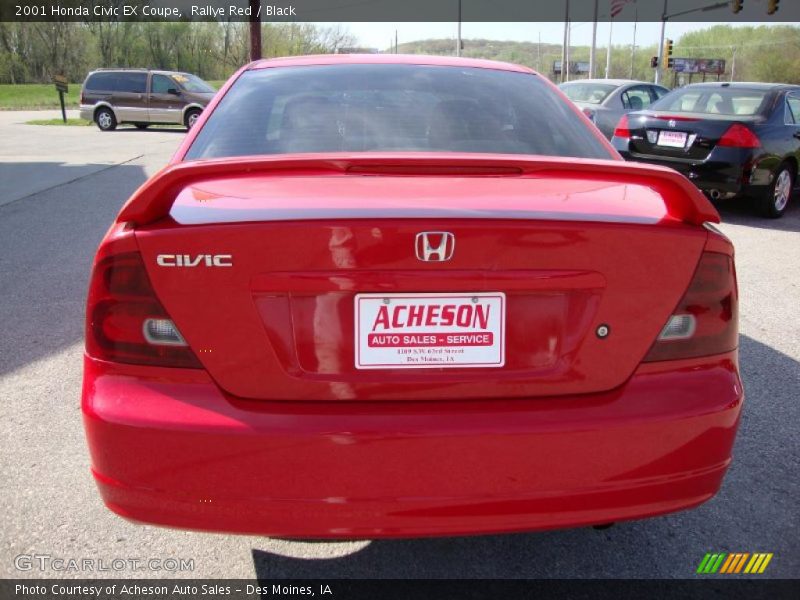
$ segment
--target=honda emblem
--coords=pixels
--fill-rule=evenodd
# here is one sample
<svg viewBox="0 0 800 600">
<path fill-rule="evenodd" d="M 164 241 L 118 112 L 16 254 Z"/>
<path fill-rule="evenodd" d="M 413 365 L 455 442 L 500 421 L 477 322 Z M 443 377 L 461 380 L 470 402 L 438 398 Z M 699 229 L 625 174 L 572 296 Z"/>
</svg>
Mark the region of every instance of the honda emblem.
<svg viewBox="0 0 800 600">
<path fill-rule="evenodd" d="M 455 247 L 455 238 L 453 233 L 447 232 L 421 232 L 416 235 L 415 246 L 416 256 L 419 260 L 427 262 L 442 262 L 450 260 L 453 255 Z"/>
</svg>

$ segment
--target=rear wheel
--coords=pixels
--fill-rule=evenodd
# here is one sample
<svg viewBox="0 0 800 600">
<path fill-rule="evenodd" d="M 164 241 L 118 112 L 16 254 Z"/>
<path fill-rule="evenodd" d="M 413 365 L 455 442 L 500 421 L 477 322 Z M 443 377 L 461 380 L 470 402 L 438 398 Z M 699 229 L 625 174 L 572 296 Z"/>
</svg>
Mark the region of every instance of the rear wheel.
<svg viewBox="0 0 800 600">
<path fill-rule="evenodd" d="M 146 123 L 134 123 L 135 127 L 138 129 L 143 130 L 148 128 L 150 124 Z"/>
<path fill-rule="evenodd" d="M 201 114 L 201 110 L 194 109 L 187 112 L 184 118 L 184 124 L 189 131 L 192 128 Z"/>
<path fill-rule="evenodd" d="M 794 187 L 796 175 L 794 167 L 790 163 L 784 162 L 778 168 L 771 184 L 760 201 L 760 211 L 763 216 L 771 218 L 778 218 L 782 216 L 787 206 L 792 194 Z"/>
<path fill-rule="evenodd" d="M 95 114 L 95 121 L 98 127 L 102 131 L 113 131 L 117 126 L 117 121 L 113 112 L 108 108 L 99 108 Z"/>
</svg>

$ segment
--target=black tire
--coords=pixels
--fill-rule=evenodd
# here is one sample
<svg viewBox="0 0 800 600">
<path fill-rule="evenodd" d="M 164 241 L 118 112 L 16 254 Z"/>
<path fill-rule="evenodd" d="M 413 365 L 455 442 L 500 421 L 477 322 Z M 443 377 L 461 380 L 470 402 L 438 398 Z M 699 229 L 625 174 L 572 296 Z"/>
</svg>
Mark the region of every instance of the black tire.
<svg viewBox="0 0 800 600">
<path fill-rule="evenodd" d="M 796 169 L 792 163 L 788 162 L 783 162 L 778 167 L 775 172 L 772 182 L 767 188 L 766 192 L 758 201 L 759 212 L 765 217 L 770 218 L 780 218 L 786 210 L 794 190 L 796 179 Z"/>
<path fill-rule="evenodd" d="M 98 109 L 95 113 L 95 122 L 101 131 L 113 131 L 117 126 L 117 121 L 113 111 L 106 107 Z"/>
<path fill-rule="evenodd" d="M 194 124 L 199 117 L 202 111 L 197 109 L 192 109 L 187 111 L 184 117 L 184 124 L 187 130 L 187 131 L 191 129 Z"/>
<path fill-rule="evenodd" d="M 140 130 L 144 130 L 148 128 L 150 124 L 146 123 L 134 123 L 135 127 Z"/>
</svg>

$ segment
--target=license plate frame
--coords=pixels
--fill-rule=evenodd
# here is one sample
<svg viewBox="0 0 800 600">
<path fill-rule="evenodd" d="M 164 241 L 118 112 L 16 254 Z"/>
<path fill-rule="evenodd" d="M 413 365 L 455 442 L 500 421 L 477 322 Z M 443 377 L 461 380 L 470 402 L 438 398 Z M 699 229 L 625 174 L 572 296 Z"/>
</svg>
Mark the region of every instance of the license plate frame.
<svg viewBox="0 0 800 600">
<path fill-rule="evenodd" d="M 497 368 L 505 366 L 506 322 L 506 295 L 502 292 L 456 292 L 452 293 L 358 293 L 354 300 L 354 365 L 357 370 L 393 369 L 470 368 Z"/>
</svg>

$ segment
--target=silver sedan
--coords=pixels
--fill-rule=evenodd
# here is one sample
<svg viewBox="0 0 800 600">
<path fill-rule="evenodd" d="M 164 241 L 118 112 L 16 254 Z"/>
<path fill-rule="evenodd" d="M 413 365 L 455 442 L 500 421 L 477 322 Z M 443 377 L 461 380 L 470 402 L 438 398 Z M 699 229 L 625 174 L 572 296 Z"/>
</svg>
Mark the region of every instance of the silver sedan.
<svg viewBox="0 0 800 600">
<path fill-rule="evenodd" d="M 622 115 L 632 111 L 645 109 L 653 102 L 671 91 L 661 86 L 646 82 L 630 80 L 614 79 L 584 79 L 563 83 L 558 87 L 590 118 L 609 140 L 613 135 L 614 130 Z"/>
</svg>

